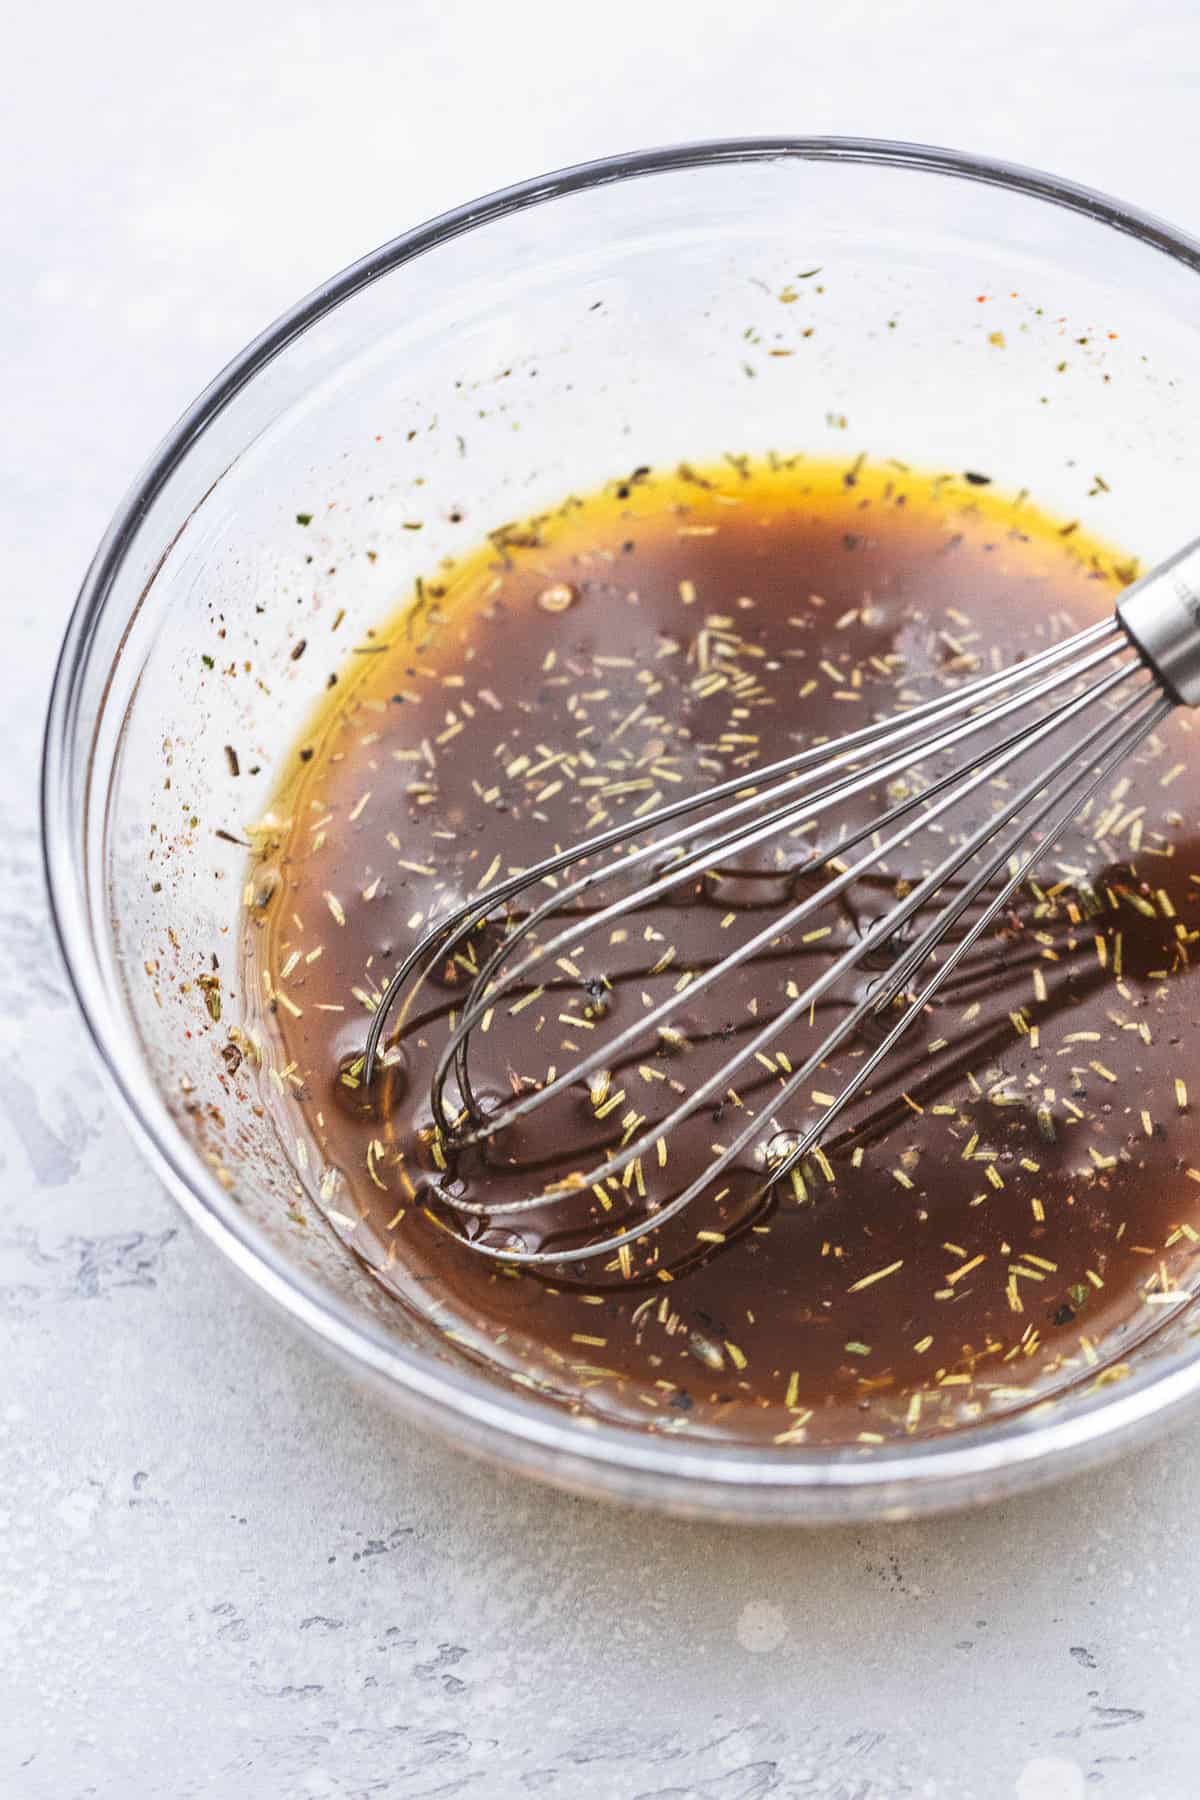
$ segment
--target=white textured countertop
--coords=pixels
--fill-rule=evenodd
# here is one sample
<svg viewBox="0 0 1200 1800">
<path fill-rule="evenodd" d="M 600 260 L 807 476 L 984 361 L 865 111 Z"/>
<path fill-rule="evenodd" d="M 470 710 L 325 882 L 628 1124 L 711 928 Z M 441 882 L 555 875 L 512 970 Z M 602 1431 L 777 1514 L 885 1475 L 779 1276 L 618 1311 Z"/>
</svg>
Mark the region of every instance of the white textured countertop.
<svg viewBox="0 0 1200 1800">
<path fill-rule="evenodd" d="M 1200 1419 L 1152 1451 L 1034 1499 L 947 1521 L 843 1534 L 744 1534 L 611 1512 L 479 1469 L 351 1394 L 341 1374 L 235 1284 L 142 1167 L 99 1086 L 52 951 L 38 869 L 34 764 L 51 661 L 79 576 L 116 500 L 162 431 L 218 366 L 280 309 L 344 262 L 431 212 L 506 181 L 596 154 L 675 139 L 748 132 L 849 132 L 924 139 L 1028 161 L 1117 192 L 1200 232 L 1200 24 L 1189 0 L 1014 0 L 998 9 L 934 0 L 743 0 L 739 6 L 610 0 L 603 7 L 405 0 L 304 9 L 266 1 L 193 7 L 66 4 L 24 7 L 4 28 L 3 219 L 3 716 L 0 834 L 0 1800 L 136 1800 L 571 1796 L 571 1800 L 1008 1800 L 1190 1800 L 1199 1790 Z"/>
</svg>

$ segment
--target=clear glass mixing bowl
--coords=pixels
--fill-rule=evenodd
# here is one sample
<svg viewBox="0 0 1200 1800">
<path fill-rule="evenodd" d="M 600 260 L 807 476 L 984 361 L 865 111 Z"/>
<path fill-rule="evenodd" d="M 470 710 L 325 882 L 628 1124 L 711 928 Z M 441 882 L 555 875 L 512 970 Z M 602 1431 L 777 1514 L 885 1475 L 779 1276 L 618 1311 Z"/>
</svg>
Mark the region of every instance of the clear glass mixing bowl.
<svg viewBox="0 0 1200 1800">
<path fill-rule="evenodd" d="M 87 1025 L 142 1146 L 190 1216 L 257 1287 L 405 1411 L 459 1444 L 565 1485 L 703 1516 L 803 1521 L 896 1517 L 1013 1491 L 1094 1460 L 1162 1425 L 1200 1390 L 1200 1351 L 1189 1303 L 1135 1350 L 1126 1373 L 1011 1420 L 958 1429 L 943 1441 L 822 1449 L 696 1445 L 577 1418 L 486 1373 L 386 1296 L 322 1228 L 295 1222 L 296 1170 L 263 1110 L 236 1098 L 224 1046 L 236 1009 L 203 1030 L 197 977 L 234 964 L 247 852 L 235 841 L 268 804 L 281 760 L 347 646 L 443 557 L 498 525 L 634 466 L 770 449 L 898 457 L 921 466 L 979 470 L 1151 561 L 1196 532 L 1194 428 L 1200 401 L 1200 247 L 1163 225 L 1092 192 L 1025 170 L 925 148 L 845 139 L 716 142 L 598 162 L 484 198 L 383 246 L 298 305 L 234 360 L 169 434 L 118 513 L 90 569 L 68 628 L 49 711 L 43 778 L 46 858 L 56 928 Z M 291 660 L 298 617 L 320 645 Z"/>
</svg>

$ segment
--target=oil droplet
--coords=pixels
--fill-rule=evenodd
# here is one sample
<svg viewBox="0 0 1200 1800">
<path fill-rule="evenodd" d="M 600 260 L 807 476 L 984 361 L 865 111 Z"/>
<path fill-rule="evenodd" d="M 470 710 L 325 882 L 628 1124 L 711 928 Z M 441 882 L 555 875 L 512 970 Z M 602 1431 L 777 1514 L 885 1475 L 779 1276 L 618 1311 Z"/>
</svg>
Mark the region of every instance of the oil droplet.
<svg viewBox="0 0 1200 1800">
<path fill-rule="evenodd" d="M 574 585 L 564 582 L 556 582 L 546 587 L 540 594 L 537 601 L 539 608 L 550 613 L 563 613 L 578 601 L 579 595 L 578 590 Z"/>
</svg>

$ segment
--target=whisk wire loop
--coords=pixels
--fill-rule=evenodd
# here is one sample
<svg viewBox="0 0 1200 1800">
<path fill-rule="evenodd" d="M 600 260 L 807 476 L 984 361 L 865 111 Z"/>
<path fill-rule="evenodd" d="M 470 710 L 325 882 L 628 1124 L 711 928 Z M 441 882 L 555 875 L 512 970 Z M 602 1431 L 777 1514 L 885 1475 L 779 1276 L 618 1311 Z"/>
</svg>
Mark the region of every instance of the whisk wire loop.
<svg viewBox="0 0 1200 1800">
<path fill-rule="evenodd" d="M 435 1130 L 454 1150 L 488 1149 L 507 1128 L 594 1077 L 608 1078 L 638 1046 L 668 1033 L 668 1022 L 739 968 L 791 942 L 790 934 L 865 878 L 887 877 L 888 859 L 928 834 L 950 838 L 922 875 L 897 885 L 895 905 L 866 926 L 801 989 L 789 980 L 786 1002 L 690 1089 L 655 1122 L 639 1118 L 594 1166 L 515 1200 L 474 1199 L 441 1181 L 432 1190 L 451 1214 L 497 1224 L 552 1204 L 567 1208 L 564 1235 L 582 1239 L 539 1249 L 469 1238 L 478 1255 L 515 1266 L 569 1265 L 622 1252 L 676 1217 L 749 1151 L 761 1173 L 760 1194 L 797 1169 L 859 1097 L 1028 879 L 1035 865 L 1120 765 L 1187 694 L 1163 678 L 1145 644 L 1158 642 L 1160 602 L 1133 589 L 1111 619 L 896 714 L 664 804 L 636 821 L 620 821 L 471 897 L 434 923 L 399 965 L 375 1007 L 364 1052 L 364 1081 L 372 1081 L 386 1031 L 401 1039 L 419 984 L 438 962 L 458 961 L 472 979 L 436 1062 L 431 1094 Z M 471 1039 L 499 1008 L 561 983 L 548 971 L 580 954 L 593 935 L 785 835 L 807 834 L 851 801 L 878 793 L 888 797 L 876 814 L 815 841 L 787 876 L 789 899 L 724 957 L 688 971 L 660 1001 L 643 994 L 644 1011 L 563 1069 L 514 1081 L 514 1097 L 484 1105 L 471 1082 Z M 595 1222 L 570 1225 L 571 1195 L 628 1191 L 630 1166 L 668 1140 L 684 1121 L 732 1089 L 737 1074 L 770 1050 L 880 952 L 891 962 L 839 1015 L 797 1068 L 781 1053 L 779 1083 L 700 1172 L 665 1202 L 651 1198 L 602 1237 Z M 894 1007 L 897 1015 L 872 1048 L 864 1045 L 833 1099 L 814 1095 L 820 1115 L 798 1132 L 785 1124 L 807 1081 Z M 956 810 L 990 788 L 995 796 L 983 821 L 953 829 Z M 503 928 L 502 940 L 475 961 L 473 939 L 489 923 Z M 1027 779 L 1010 784 L 1009 773 L 1044 745 L 1052 751 Z M 587 910 L 584 898 L 599 887 L 601 903 Z M 1183 626 L 1172 625 L 1171 644 L 1182 642 Z"/>
<path fill-rule="evenodd" d="M 1107 740 L 1082 789 L 1072 782 L 1065 804 L 1060 790 L 1049 793 L 1022 828 L 1022 836 L 1037 829 L 1059 807 L 1043 842 L 1034 845 L 883 1041 L 892 1049 L 1019 887 L 1054 834 L 1063 829 L 1120 762 L 1171 711 L 1171 702 L 1144 688 L 1128 700 L 1120 716 L 1126 724 L 1114 735 L 1108 718 L 1019 791 L 996 821 L 989 821 L 926 877 L 896 910 L 865 935 L 707 1081 L 699 1085 L 668 1117 L 579 1180 L 580 1192 L 618 1174 L 722 1089 L 736 1068 L 767 1047 L 848 969 L 908 918 L 986 843 L 1075 761 Z M 816 1072 L 854 1033 L 868 1014 L 887 1005 L 997 875 L 996 857 L 983 866 L 923 931 L 880 988 L 863 999 L 840 1020 L 773 1097 L 772 1113 L 787 1106 Z M 490 1259 L 528 1266 L 569 1264 L 616 1252 L 655 1231 L 684 1210 L 769 1127 L 755 1115 L 703 1173 L 677 1195 L 626 1230 L 584 1245 L 537 1253 L 474 1243 L 472 1247 Z M 766 1181 L 777 1182 L 813 1148 L 839 1113 L 855 1098 L 884 1057 L 878 1049 L 783 1159 L 767 1173 Z M 544 1193 L 503 1207 L 505 1217 L 543 1206 L 551 1196 Z M 492 1217 L 496 1208 L 455 1199 L 452 1205 L 481 1217 Z M 577 1190 L 564 1187 L 563 1200 Z"/>
</svg>

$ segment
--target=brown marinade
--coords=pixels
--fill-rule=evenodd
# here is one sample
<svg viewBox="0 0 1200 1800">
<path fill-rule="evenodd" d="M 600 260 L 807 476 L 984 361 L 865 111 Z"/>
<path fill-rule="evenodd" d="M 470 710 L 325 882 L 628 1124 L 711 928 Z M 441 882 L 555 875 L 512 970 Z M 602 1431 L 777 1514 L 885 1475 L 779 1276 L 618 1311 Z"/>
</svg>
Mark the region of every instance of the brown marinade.
<svg viewBox="0 0 1200 1800">
<path fill-rule="evenodd" d="M 821 1071 L 802 1117 L 773 1120 L 770 1095 L 806 1052 L 795 1030 L 625 1184 L 482 1222 L 431 1203 L 432 1181 L 497 1200 L 527 1196 L 598 1160 L 631 1119 L 653 1122 L 901 892 L 926 864 L 881 871 L 814 932 L 780 939 L 635 1056 L 515 1127 L 487 1158 L 445 1150 L 432 1134 L 428 1083 L 450 1014 L 466 993 L 481 945 L 439 965 L 413 1002 L 401 1050 L 368 1093 L 361 1080 L 364 1027 L 389 974 L 432 917 L 555 848 L 673 797 L 903 707 L 1103 616 L 1131 571 L 1078 530 L 993 493 L 980 474 L 933 478 L 890 465 L 734 460 L 718 468 L 636 473 L 544 517 L 496 530 L 480 551 L 439 572 L 348 668 L 290 762 L 254 884 L 278 875 L 269 906 L 247 909 L 246 974 L 263 1001 L 268 1090 L 328 1221 L 379 1280 L 474 1356 L 578 1409 L 662 1430 L 748 1441 L 868 1443 L 935 1432 L 1018 1408 L 1077 1383 L 1120 1377 L 1125 1349 L 1162 1324 L 1200 1238 L 1200 1135 L 1187 1088 L 1196 1048 L 1200 848 L 1193 808 L 1200 758 L 1190 718 L 1177 714 L 1051 850 L 996 928 L 979 944 L 877 1083 L 796 1176 L 763 1195 L 761 1147 L 678 1220 L 618 1259 L 532 1275 L 481 1260 L 454 1239 L 455 1228 L 540 1249 L 670 1198 L 751 1110 L 763 1116 L 763 1142 L 814 1117 L 862 1044 Z M 496 1015 L 472 1041 L 472 1082 L 485 1101 L 582 1055 L 590 1031 L 650 1004 L 788 901 L 799 863 L 837 838 L 825 823 L 670 893 Z M 850 825 L 887 802 L 875 794 L 836 821 Z"/>
</svg>

